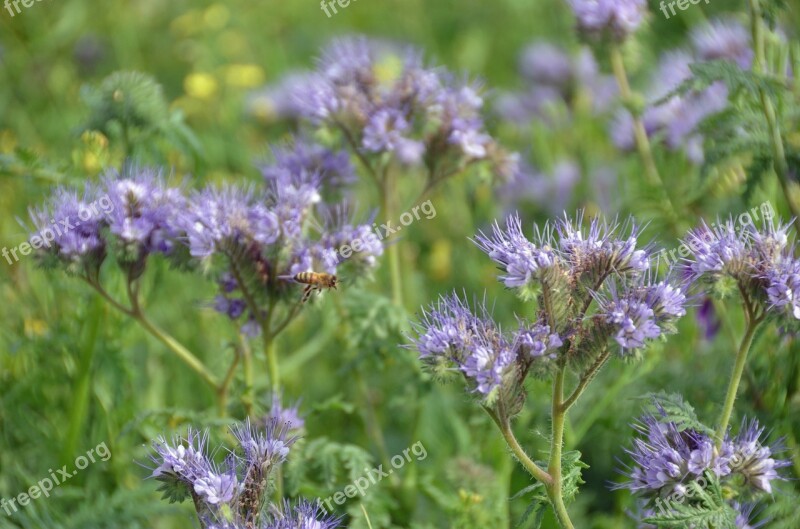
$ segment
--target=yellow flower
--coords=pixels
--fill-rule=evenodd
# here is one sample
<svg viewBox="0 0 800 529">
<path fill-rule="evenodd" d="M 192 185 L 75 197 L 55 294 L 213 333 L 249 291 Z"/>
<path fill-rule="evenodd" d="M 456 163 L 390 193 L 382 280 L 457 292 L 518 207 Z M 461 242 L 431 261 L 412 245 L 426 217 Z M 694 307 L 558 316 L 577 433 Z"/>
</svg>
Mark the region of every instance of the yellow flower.
<svg viewBox="0 0 800 529">
<path fill-rule="evenodd" d="M 208 100 L 214 97 L 218 90 L 218 84 L 216 80 L 211 74 L 199 72 L 188 75 L 184 81 L 184 88 L 188 96 L 198 99 Z"/>
<path fill-rule="evenodd" d="M 263 84 L 265 77 L 264 72 L 260 66 L 252 64 L 234 64 L 228 66 L 225 70 L 225 76 L 226 82 L 229 86 L 237 88 L 252 88 Z"/>
</svg>

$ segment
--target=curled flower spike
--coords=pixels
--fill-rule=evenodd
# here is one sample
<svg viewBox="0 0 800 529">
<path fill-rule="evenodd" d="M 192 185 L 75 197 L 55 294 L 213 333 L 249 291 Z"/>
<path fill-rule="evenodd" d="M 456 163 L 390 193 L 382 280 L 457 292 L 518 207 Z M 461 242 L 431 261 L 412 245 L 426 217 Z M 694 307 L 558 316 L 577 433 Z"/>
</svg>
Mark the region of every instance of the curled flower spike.
<svg viewBox="0 0 800 529">
<path fill-rule="evenodd" d="M 773 455 L 784 450 L 780 441 L 771 447 L 763 444 L 765 428 L 760 426 L 756 419 L 748 420 L 744 419 L 741 424 L 739 434 L 732 441 L 733 448 L 732 463 L 733 471 L 744 478 L 747 484 L 757 490 L 772 494 L 772 482 L 781 479 L 777 471 L 792 464 L 789 460 L 774 459 Z"/>
<path fill-rule="evenodd" d="M 313 504 L 303 501 L 291 508 L 286 502 L 280 506 L 274 506 L 265 501 L 270 483 L 270 474 L 285 460 L 296 437 L 288 437 L 287 430 L 295 424 L 276 415 L 268 420 L 265 428 L 253 427 L 249 421 L 231 428 L 232 433 L 239 443 L 238 450 L 230 451 L 220 466 L 213 461 L 216 450 L 210 454 L 208 450 L 208 432 L 199 432 L 190 428 L 186 438 L 176 437 L 170 442 L 161 437 L 153 443 L 154 454 L 150 456 L 156 466 L 151 476 L 163 483 L 162 489 L 171 501 L 182 501 L 190 495 L 204 527 L 216 527 L 230 529 L 247 529 L 273 527 L 288 528 L 334 528 L 339 520 L 320 513 Z"/>
<path fill-rule="evenodd" d="M 689 259 L 687 265 L 695 278 L 704 278 L 713 285 L 722 284 L 721 280 L 729 278 L 735 281 L 753 312 L 763 304 L 763 309 L 796 320 L 800 319 L 800 261 L 794 256 L 795 250 L 788 237 L 789 224 L 772 224 L 767 222 L 760 230 L 749 223 L 737 230 L 732 219 L 714 231 L 705 224 L 689 233 L 685 242 L 693 254 Z"/>
<path fill-rule="evenodd" d="M 274 509 L 270 519 L 263 525 L 263 529 L 335 529 L 341 522 L 341 518 L 330 515 L 325 512 L 318 503 L 313 503 L 306 500 L 302 500 L 293 506 L 287 500 L 278 508 Z"/>
<path fill-rule="evenodd" d="M 434 183 L 459 172 L 471 163 L 486 161 L 492 165 L 496 174 L 507 179 L 517 172 L 517 157 L 503 149 L 487 131 L 481 116 L 483 101 L 476 87 L 464 82 L 440 68 L 425 67 L 418 51 L 360 37 L 338 38 L 328 46 L 315 72 L 296 91 L 295 103 L 300 113 L 318 126 L 327 126 L 342 132 L 351 148 L 369 157 L 386 155 L 404 166 L 425 166 L 431 173 L 429 183 Z"/>
<path fill-rule="evenodd" d="M 496 325 L 484 304 L 479 304 L 477 308 L 478 315 L 474 314 L 465 302 L 454 294 L 440 298 L 439 302 L 425 311 L 422 322 L 415 324 L 417 336 L 411 343 L 420 353 L 420 358 L 430 365 L 444 364 L 447 368 L 457 368 L 464 374 L 473 390 L 480 394 L 483 398 L 488 398 L 504 383 L 504 378 L 512 372 L 512 368 L 517 356 L 513 344 Z"/>
<path fill-rule="evenodd" d="M 493 227 L 493 233 L 491 238 L 482 232 L 472 241 L 494 261 L 499 264 L 507 274 L 498 278 L 509 288 L 529 286 L 535 279 L 540 270 L 553 266 L 558 262 L 558 258 L 549 243 L 549 233 L 547 229 L 542 233 L 537 232 L 536 236 L 538 244 L 530 241 L 523 235 L 520 217 L 516 214 L 507 218 L 505 230 L 501 229 L 496 221 Z"/>
</svg>

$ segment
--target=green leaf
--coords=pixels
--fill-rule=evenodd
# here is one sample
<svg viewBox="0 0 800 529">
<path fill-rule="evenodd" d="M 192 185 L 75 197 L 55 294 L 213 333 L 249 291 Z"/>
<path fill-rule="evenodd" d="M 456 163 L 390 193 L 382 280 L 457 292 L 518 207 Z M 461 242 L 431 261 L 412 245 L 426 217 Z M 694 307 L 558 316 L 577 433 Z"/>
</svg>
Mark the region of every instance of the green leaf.
<svg viewBox="0 0 800 529">
<path fill-rule="evenodd" d="M 659 529 L 737 529 L 736 521 L 737 511 L 725 501 L 722 490 L 717 477 L 710 470 L 704 473 L 705 488 L 701 485 L 699 480 L 688 483 L 686 495 L 681 497 L 683 501 L 662 501 L 658 508 L 658 514 L 652 517 L 647 518 L 643 521 L 654 525 Z"/>
<path fill-rule="evenodd" d="M 667 422 L 674 423 L 679 431 L 690 429 L 706 434 L 713 435 L 715 431 L 701 423 L 697 416 L 693 407 L 685 401 L 681 395 L 677 394 L 669 394 L 663 391 L 658 393 L 649 393 L 640 398 L 647 402 L 644 406 L 644 411 L 654 417 L 660 422 L 665 423 Z"/>
</svg>

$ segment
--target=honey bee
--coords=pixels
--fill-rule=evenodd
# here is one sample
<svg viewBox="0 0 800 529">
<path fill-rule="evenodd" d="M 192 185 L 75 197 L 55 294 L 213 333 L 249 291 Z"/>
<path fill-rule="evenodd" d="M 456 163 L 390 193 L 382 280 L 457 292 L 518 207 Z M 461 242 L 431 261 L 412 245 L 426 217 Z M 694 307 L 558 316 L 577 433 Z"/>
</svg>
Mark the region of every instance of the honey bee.
<svg viewBox="0 0 800 529">
<path fill-rule="evenodd" d="M 306 302 L 313 292 L 317 291 L 320 292 L 324 289 L 332 289 L 336 290 L 338 284 L 338 280 L 337 276 L 325 273 L 309 272 L 302 272 L 292 276 L 282 276 L 298 283 L 306 285 L 303 294 L 302 303 Z"/>
</svg>

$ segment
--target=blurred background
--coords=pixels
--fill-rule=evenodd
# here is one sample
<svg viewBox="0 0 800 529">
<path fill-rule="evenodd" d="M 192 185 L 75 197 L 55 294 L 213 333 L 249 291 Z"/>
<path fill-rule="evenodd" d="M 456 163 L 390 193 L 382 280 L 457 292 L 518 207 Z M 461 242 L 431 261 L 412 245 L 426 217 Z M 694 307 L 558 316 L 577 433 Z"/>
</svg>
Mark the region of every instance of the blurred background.
<svg viewBox="0 0 800 529">
<path fill-rule="evenodd" d="M 173 127 L 139 155 L 142 162 L 164 165 L 196 187 L 208 182 L 259 180 L 255 163 L 296 129 L 278 110 L 274 88 L 286 75 L 310 69 L 334 36 L 361 34 L 418 46 L 430 64 L 440 64 L 483 85 L 487 101 L 487 123 L 508 148 L 518 151 L 533 175 L 524 188 L 499 188 L 479 173 L 461 175 L 430 195 L 437 217 L 412 224 L 399 240 L 406 283 L 405 313 L 388 302 L 388 274 L 383 265 L 371 280 L 314 304 L 281 335 L 278 345 L 284 380 L 284 404 L 299 400 L 306 432 L 286 471 L 288 495 L 326 498 L 366 468 L 421 441 L 429 456 L 398 471 L 400 484 L 382 483 L 371 488 L 362 501 L 373 527 L 525 527 L 526 498 L 511 498 L 528 484 L 528 477 L 511 459 L 493 424 L 458 384 L 439 385 L 420 369 L 414 352 L 399 347 L 415 311 L 452 289 L 492 299 L 496 317 L 508 326 L 531 311 L 497 282 L 495 266 L 467 239 L 510 211 L 519 210 L 526 222 L 541 222 L 577 208 L 649 221 L 645 236 L 671 250 L 699 219 L 738 214 L 767 201 L 788 217 L 777 183 L 764 180 L 754 187 L 732 166 L 704 176 L 688 155 L 661 150 L 655 154 L 678 207 L 677 219 L 665 219 L 640 188 L 641 170 L 635 155 L 619 151 L 611 140 L 615 96 L 612 88 L 607 112 L 575 97 L 513 122 L 513 97 L 530 86 L 520 71 L 520 55 L 532 41 L 549 41 L 575 56 L 582 51 L 570 12 L 561 0 L 358 0 L 329 18 L 314 0 L 198 2 L 44 0 L 14 15 L 0 11 L 0 246 L 14 247 L 26 240 L 27 209 L 41 203 L 57 185 L 82 185 L 129 155 L 91 127 L 91 90 L 115 70 L 134 70 L 150 74 L 163 88 Z M 184 529 L 196 526 L 191 506 L 164 503 L 147 467 L 147 446 L 156 435 L 184 431 L 187 424 L 216 428 L 227 421 L 214 414 L 214 400 L 201 381 L 130 320 L 118 314 L 76 279 L 37 269 L 33 259 L 0 263 L 0 498 L 11 498 L 103 442 L 112 454 L 107 462 L 95 462 L 52 492 L 9 516 L 0 510 L 0 527 Z M 626 513 L 634 505 L 628 492 L 610 490 L 641 405 L 635 398 L 650 391 L 682 392 L 706 421 L 715 418 L 743 324 L 735 304 L 711 306 L 701 299 L 681 324 L 681 332 L 634 363 L 616 362 L 604 371 L 574 411 L 567 427 L 566 445 L 582 452 L 589 467 L 579 500 L 570 509 L 577 528 L 634 528 Z M 227 367 L 237 329 L 210 309 L 215 283 L 151 262 L 145 286 L 151 317 L 192 349 L 220 376 Z M 798 470 L 800 425 L 799 346 L 770 330 L 760 336 L 740 394 L 737 414 L 753 414 L 786 439 Z M 649 23 L 624 50 L 634 86 L 646 91 L 663 52 L 684 46 L 692 28 L 724 13 L 744 20 L 745 2 L 714 0 L 666 20 L 653 2 Z M 517 434 L 532 454 L 544 451 L 548 400 L 546 383 L 534 382 L 526 410 L 516 424 Z M 357 499 L 340 508 L 351 527 L 367 527 Z M 269 385 L 263 370 L 255 385 L 261 411 L 270 409 Z M 357 190 L 359 205 L 367 212 L 377 201 L 366 181 Z M 798 4 L 781 24 L 788 31 L 797 28 Z M 609 73 L 609 63 L 598 55 L 597 71 Z M 543 527 L 556 527 L 548 514 Z"/>
</svg>

